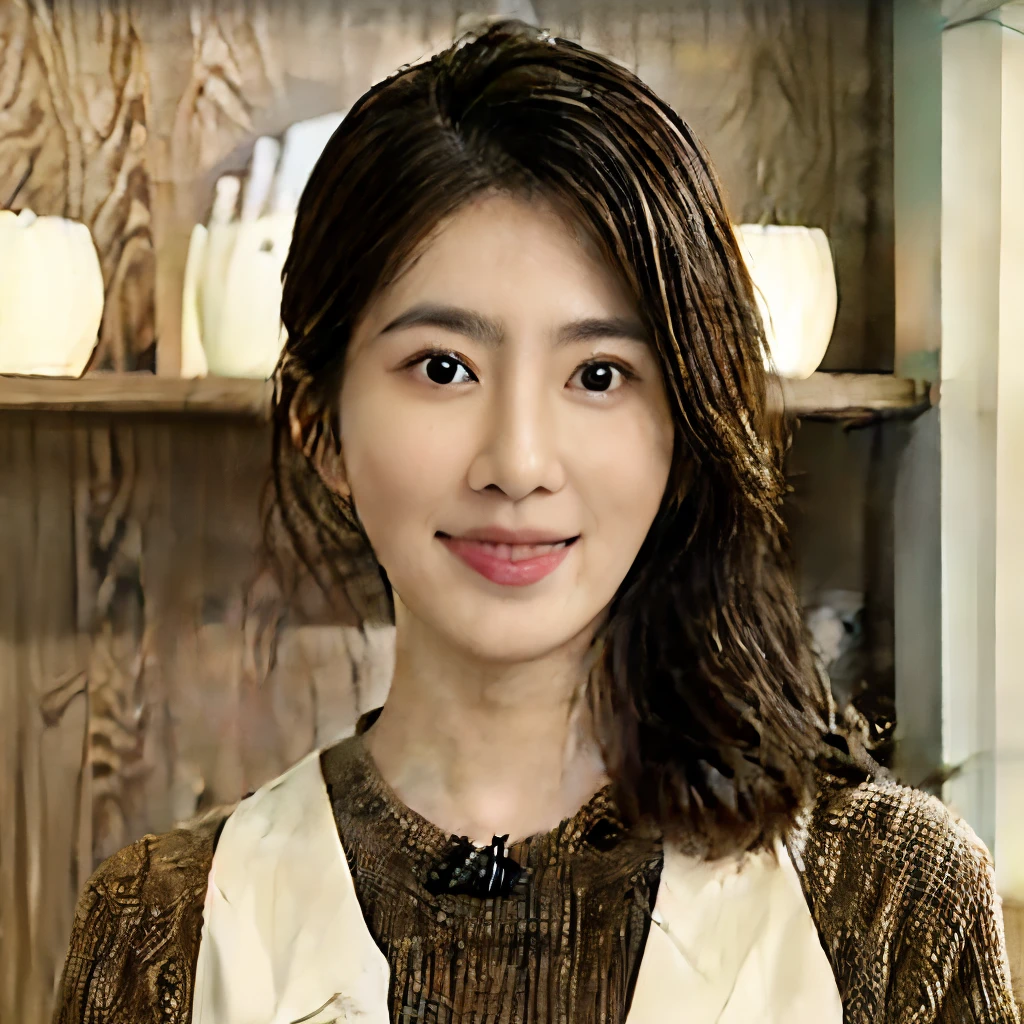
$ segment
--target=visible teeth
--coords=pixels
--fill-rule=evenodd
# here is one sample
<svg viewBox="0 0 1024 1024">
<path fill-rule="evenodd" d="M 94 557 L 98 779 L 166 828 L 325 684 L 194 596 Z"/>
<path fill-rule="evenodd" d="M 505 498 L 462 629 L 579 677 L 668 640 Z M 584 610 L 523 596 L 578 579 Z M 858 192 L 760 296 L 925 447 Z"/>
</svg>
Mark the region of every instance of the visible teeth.
<svg viewBox="0 0 1024 1024">
<path fill-rule="evenodd" d="M 523 545 L 493 544 L 489 542 L 480 542 L 486 544 L 498 558 L 515 562 L 532 558 L 542 555 L 566 546 L 567 540 L 551 544 Z"/>
</svg>

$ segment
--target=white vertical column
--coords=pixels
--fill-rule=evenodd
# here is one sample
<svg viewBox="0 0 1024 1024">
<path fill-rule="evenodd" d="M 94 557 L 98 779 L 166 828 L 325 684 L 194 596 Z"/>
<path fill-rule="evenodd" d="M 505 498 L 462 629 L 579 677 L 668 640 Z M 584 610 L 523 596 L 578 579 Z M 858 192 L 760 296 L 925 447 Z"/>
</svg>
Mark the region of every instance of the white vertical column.
<svg viewBox="0 0 1024 1024">
<path fill-rule="evenodd" d="M 893 5 L 893 146 L 895 330 L 894 369 L 897 375 L 934 385 L 938 384 L 941 341 L 940 254 L 941 241 L 942 15 L 930 0 L 898 0 Z M 935 407 L 906 425 L 891 424 L 893 452 L 899 451 L 893 502 L 893 579 L 895 690 L 897 724 L 894 768 L 901 779 L 915 783 L 934 773 L 942 763 L 942 645 L 940 409 Z"/>
<path fill-rule="evenodd" d="M 961 774 L 947 784 L 945 797 L 992 847 L 995 840 L 994 744 L 995 740 L 996 457 L 1000 286 L 1002 95 L 1002 28 L 990 22 L 980 21 L 951 28 L 943 33 L 942 62 L 941 397 L 941 481 L 943 693 L 943 761 L 964 766 Z"/>
<path fill-rule="evenodd" d="M 998 15 L 1009 28 L 1002 30 L 1002 67 L 1001 209 L 998 398 L 996 462 L 997 489 L 996 516 L 995 797 L 995 850 L 998 888 L 1004 899 L 1024 902 L 1024 34 L 1024 3 L 1007 4 Z"/>
</svg>

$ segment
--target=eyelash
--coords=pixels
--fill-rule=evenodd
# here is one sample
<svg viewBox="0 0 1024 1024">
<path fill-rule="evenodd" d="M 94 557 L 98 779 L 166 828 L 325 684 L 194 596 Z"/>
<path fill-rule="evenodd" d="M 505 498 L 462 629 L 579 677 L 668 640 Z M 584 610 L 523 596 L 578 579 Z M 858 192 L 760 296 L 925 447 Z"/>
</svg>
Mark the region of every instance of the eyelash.
<svg viewBox="0 0 1024 1024">
<path fill-rule="evenodd" d="M 435 348 L 431 348 L 421 352 L 409 360 L 403 365 L 403 369 L 411 369 L 429 359 L 438 357 L 450 359 L 475 377 L 463 360 L 450 350 Z M 609 366 L 617 370 L 627 382 L 635 381 L 637 377 L 636 373 L 628 367 L 617 361 L 609 359 L 590 359 L 577 366 L 572 375 L 574 377 L 582 370 L 594 365 Z M 440 384 L 428 380 L 427 383 L 437 388 L 446 388 L 452 386 Z M 603 395 L 609 392 L 587 392 L 596 395 Z"/>
</svg>

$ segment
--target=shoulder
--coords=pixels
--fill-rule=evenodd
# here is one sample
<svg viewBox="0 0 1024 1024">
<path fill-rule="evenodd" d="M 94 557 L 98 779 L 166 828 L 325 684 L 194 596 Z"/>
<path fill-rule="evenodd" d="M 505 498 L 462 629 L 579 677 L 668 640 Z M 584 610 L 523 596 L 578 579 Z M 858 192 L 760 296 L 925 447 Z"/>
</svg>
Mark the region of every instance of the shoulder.
<svg viewBox="0 0 1024 1024">
<path fill-rule="evenodd" d="M 854 779 L 822 770 L 818 778 L 817 795 L 803 822 L 786 841 L 824 948 L 833 966 L 846 1007 L 859 1009 L 852 1019 L 936 1021 L 1018 1021 L 1011 992 L 1000 903 L 995 889 L 992 857 L 972 828 L 935 796 L 898 783 L 882 771 Z"/>
<path fill-rule="evenodd" d="M 78 901 L 54 1019 L 55 1024 L 70 1024 L 102 1015 L 116 1007 L 126 1014 L 122 1019 L 158 1019 L 174 1022 L 187 1022 L 207 883 L 217 837 L 227 811 L 212 814 L 189 827 L 158 835 L 147 835 L 111 856 L 94 871 Z"/>
<path fill-rule="evenodd" d="M 225 816 L 218 815 L 189 826 L 158 835 L 147 835 L 119 851 L 100 864 L 88 881 L 76 908 L 75 930 L 85 929 L 85 937 L 96 936 L 99 926 L 114 920 L 125 922 L 144 919 L 159 919 L 168 914 L 172 914 L 186 902 L 203 901 L 217 834 Z"/>
<path fill-rule="evenodd" d="M 898 873 L 892 883 L 913 884 L 919 891 L 922 884 L 934 882 L 949 887 L 962 883 L 970 888 L 991 872 L 993 858 L 972 828 L 935 796 L 899 783 L 882 773 L 855 783 L 826 773 L 820 775 L 815 801 L 808 815 L 803 836 L 808 854 L 815 862 L 807 867 L 827 868 L 832 875 L 850 865 L 860 870 L 870 861 L 875 870 Z"/>
<path fill-rule="evenodd" d="M 882 772 L 855 783 L 824 772 L 820 777 L 816 799 L 790 848 L 809 897 L 817 904 L 813 909 L 824 921 L 837 912 L 867 928 L 884 920 L 894 939 L 910 942 L 927 933 L 932 939 L 940 931 L 954 941 L 966 931 L 972 921 L 994 900 L 993 863 L 988 850 L 971 827 L 934 796 L 897 782 Z"/>
<path fill-rule="evenodd" d="M 171 904 L 205 887 L 217 835 L 226 815 L 216 814 L 189 826 L 158 835 L 149 834 L 112 855 L 97 868 L 87 885 L 86 892 L 106 898 L 121 892 L 144 901 L 151 906 Z"/>
</svg>

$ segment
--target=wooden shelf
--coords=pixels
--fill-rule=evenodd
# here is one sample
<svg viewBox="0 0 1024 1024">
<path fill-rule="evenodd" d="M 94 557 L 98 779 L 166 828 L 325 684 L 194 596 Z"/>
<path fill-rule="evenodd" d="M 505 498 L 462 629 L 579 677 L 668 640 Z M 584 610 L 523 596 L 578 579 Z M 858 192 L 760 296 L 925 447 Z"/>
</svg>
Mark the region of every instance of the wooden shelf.
<svg viewBox="0 0 1024 1024">
<path fill-rule="evenodd" d="M 890 374 L 858 373 L 816 373 L 806 380 L 781 380 L 785 409 L 793 416 L 839 419 L 853 419 L 871 416 L 922 412 L 930 406 L 930 396 L 926 385 Z"/>
<path fill-rule="evenodd" d="M 191 380 L 156 376 L 148 373 L 116 374 L 99 373 L 78 379 L 13 376 L 0 376 L 0 411 L 31 411 L 144 415 L 151 414 L 215 415 L 267 419 L 273 384 L 257 379 L 210 377 Z M 928 394 L 913 381 L 884 374 L 841 374 L 817 373 L 805 381 L 782 380 L 782 388 L 786 410 L 794 416 L 845 419 L 923 410 L 928 404 Z"/>
<path fill-rule="evenodd" d="M 148 373 L 107 374 L 99 373 L 77 379 L 16 376 L 0 376 L 0 410 L 122 414 L 160 414 L 219 415 L 266 418 L 270 407 L 272 383 L 257 379 L 214 377 L 184 379 L 158 376 Z"/>
</svg>

